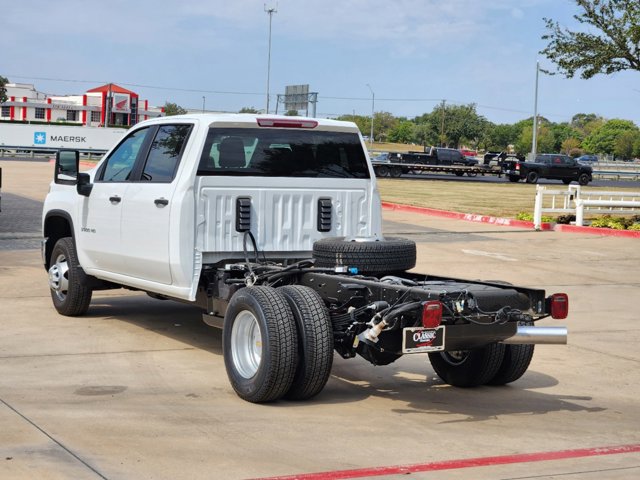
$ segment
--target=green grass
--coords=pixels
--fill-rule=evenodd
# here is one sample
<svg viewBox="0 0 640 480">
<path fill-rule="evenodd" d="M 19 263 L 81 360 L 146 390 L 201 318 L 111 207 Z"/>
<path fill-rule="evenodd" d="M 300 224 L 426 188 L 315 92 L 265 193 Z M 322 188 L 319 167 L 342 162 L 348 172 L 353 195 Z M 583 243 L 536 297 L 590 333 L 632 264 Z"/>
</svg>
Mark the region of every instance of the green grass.
<svg viewBox="0 0 640 480">
<path fill-rule="evenodd" d="M 443 210 L 508 218 L 516 218 L 517 213 L 524 212 L 533 214 L 536 191 L 536 186 L 522 183 L 511 183 L 507 181 L 503 183 L 463 182 L 432 180 L 386 179 L 378 179 L 378 187 L 383 201 L 431 208 Z M 567 187 L 559 183 L 547 186 L 563 190 Z M 603 190 L 602 188 L 588 187 L 583 187 L 584 190 Z M 608 187 L 604 190 L 628 190 L 628 189 Z"/>
</svg>

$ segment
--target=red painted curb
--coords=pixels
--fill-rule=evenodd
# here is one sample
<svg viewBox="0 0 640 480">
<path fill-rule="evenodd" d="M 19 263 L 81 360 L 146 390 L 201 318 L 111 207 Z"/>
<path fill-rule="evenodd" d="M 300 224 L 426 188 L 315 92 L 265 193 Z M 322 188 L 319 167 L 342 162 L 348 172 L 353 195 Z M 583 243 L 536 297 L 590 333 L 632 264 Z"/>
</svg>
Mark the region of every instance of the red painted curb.
<svg viewBox="0 0 640 480">
<path fill-rule="evenodd" d="M 629 238 L 640 238 L 640 231 L 632 230 L 619 230 L 607 228 L 592 227 L 571 225 L 556 225 L 554 230 L 566 233 L 590 234 L 595 235 Z"/>
<path fill-rule="evenodd" d="M 423 214 L 445 218 L 464 220 L 512 227 L 533 229 L 533 222 L 472 214 L 467 214 L 416 206 L 392 203 L 382 201 L 382 208 L 389 210 Z M 566 233 L 588 234 L 595 235 L 628 238 L 640 238 L 640 231 L 618 230 L 614 229 L 560 224 L 542 223 L 541 230 L 546 231 L 556 231 Z"/>
<path fill-rule="evenodd" d="M 422 472 L 449 470 L 521 463 L 526 463 L 588 457 L 619 454 L 634 453 L 640 452 L 640 444 L 581 449 L 545 452 L 474 458 L 426 463 L 400 466 L 374 467 L 370 468 L 324 472 L 286 476 L 268 477 L 255 480 L 324 480 L 351 479 L 367 477 L 417 473 Z"/>
<path fill-rule="evenodd" d="M 446 218 L 455 219 L 506 226 L 520 228 L 526 228 L 533 229 L 533 222 L 489 216 L 474 214 L 468 214 L 435 209 L 431 208 L 392 203 L 382 201 L 383 208 L 390 210 L 422 214 Z M 549 223 L 543 223 L 540 230 L 552 230 L 552 225 Z"/>
</svg>

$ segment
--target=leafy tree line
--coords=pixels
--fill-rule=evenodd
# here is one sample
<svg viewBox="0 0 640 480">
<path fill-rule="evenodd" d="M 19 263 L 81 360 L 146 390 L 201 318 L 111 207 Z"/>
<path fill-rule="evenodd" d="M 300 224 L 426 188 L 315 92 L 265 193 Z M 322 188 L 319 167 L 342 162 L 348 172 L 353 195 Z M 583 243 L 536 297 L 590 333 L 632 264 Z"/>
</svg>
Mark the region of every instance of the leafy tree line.
<svg viewBox="0 0 640 480">
<path fill-rule="evenodd" d="M 387 112 L 377 112 L 374 116 L 374 141 L 413 144 L 426 146 L 435 145 L 459 148 L 463 146 L 483 150 L 505 151 L 512 150 L 523 155 L 531 151 L 533 131 L 533 117 L 511 124 L 495 124 L 477 113 L 474 104 L 462 105 L 447 105 L 443 103 L 434 108 L 432 112 L 410 119 L 403 117 L 395 117 Z M 575 156 L 585 153 L 607 154 L 622 158 L 640 157 L 640 130 L 632 121 L 616 119 L 607 120 L 595 114 L 578 113 L 568 122 L 554 123 L 543 117 L 538 116 L 537 149 L 538 153 L 564 153 Z M 344 115 L 338 119 L 355 122 L 363 133 L 371 132 L 371 116 Z"/>
</svg>

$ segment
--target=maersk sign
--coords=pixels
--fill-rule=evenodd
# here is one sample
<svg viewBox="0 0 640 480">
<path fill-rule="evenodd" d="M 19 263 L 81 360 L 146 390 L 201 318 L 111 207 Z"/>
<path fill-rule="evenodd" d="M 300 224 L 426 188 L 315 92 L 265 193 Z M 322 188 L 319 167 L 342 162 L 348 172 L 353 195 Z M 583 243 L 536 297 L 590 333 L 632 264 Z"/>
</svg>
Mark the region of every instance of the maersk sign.
<svg viewBox="0 0 640 480">
<path fill-rule="evenodd" d="M 19 124 L 1 123 L 0 128 L 0 148 L 8 150 L 15 149 L 44 149 L 48 150 L 67 149 L 78 149 L 84 151 L 94 151 L 99 152 L 107 150 L 117 143 L 125 134 L 127 130 L 122 128 L 105 128 L 76 126 L 42 125 Z"/>
</svg>

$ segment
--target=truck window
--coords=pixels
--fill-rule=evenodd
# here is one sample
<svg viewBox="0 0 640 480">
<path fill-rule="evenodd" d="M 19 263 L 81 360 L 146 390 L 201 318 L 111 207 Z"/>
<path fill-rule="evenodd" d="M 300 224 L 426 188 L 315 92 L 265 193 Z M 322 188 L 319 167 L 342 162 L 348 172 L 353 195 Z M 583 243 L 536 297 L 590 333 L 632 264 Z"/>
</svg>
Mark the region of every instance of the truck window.
<svg viewBox="0 0 640 480">
<path fill-rule="evenodd" d="M 119 182 L 128 181 L 141 147 L 150 129 L 148 128 L 143 128 L 128 135 L 116 148 L 110 155 L 105 164 L 100 180 L 106 182 Z"/>
<path fill-rule="evenodd" d="M 171 182 L 174 177 L 184 149 L 187 140 L 192 129 L 192 125 L 162 125 L 158 130 L 150 148 L 141 179 L 142 181 L 157 182 Z"/>
<path fill-rule="evenodd" d="M 364 152 L 357 133 L 314 131 L 296 129 L 238 128 L 210 128 L 199 166 L 198 175 L 228 175 L 241 176 L 335 178 L 369 178 L 369 173 Z"/>
</svg>

